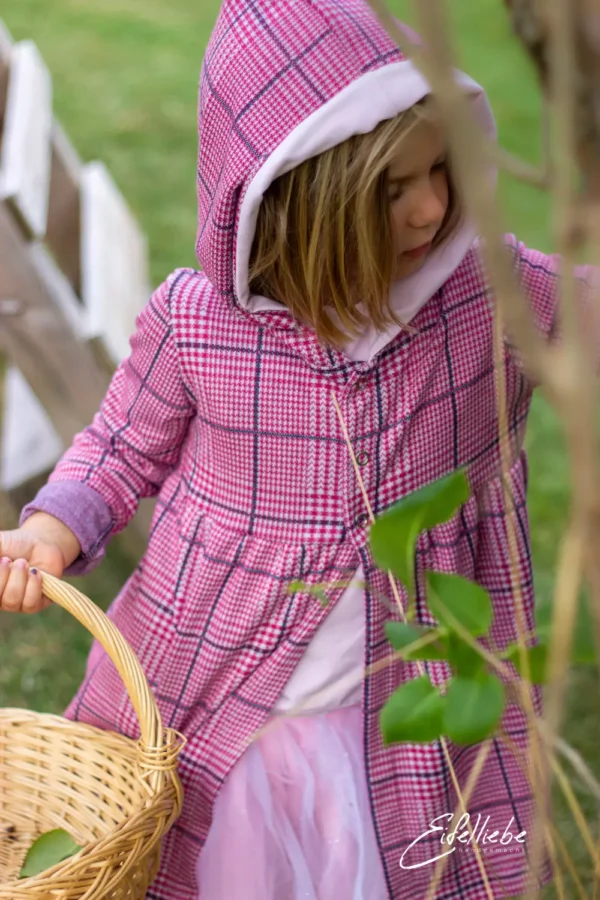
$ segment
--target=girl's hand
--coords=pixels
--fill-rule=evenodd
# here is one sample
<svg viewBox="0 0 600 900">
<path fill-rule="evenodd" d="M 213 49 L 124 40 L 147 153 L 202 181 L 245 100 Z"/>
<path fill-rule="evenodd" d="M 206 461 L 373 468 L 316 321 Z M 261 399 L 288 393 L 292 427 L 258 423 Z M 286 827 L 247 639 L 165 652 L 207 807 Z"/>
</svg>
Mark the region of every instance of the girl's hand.
<svg viewBox="0 0 600 900">
<path fill-rule="evenodd" d="M 76 559 L 80 552 L 79 544 L 74 534 L 60 521 L 44 513 L 34 513 L 21 528 L 10 531 L 0 532 L 0 610 L 30 614 L 38 612 L 50 605 L 50 601 L 42 595 L 42 581 L 38 569 L 58 577 L 62 576 L 64 570 Z"/>
</svg>

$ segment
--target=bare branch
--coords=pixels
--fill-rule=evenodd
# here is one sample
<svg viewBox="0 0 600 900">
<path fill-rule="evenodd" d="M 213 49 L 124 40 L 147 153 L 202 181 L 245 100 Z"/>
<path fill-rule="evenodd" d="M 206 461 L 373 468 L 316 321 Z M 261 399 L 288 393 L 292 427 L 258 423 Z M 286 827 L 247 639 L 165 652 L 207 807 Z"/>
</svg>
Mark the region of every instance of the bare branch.
<svg viewBox="0 0 600 900">
<path fill-rule="evenodd" d="M 501 169 L 516 179 L 541 190 L 547 190 L 550 185 L 550 174 L 542 168 L 533 165 L 500 147 L 491 147 L 489 153 L 495 159 L 500 169 Z"/>
</svg>

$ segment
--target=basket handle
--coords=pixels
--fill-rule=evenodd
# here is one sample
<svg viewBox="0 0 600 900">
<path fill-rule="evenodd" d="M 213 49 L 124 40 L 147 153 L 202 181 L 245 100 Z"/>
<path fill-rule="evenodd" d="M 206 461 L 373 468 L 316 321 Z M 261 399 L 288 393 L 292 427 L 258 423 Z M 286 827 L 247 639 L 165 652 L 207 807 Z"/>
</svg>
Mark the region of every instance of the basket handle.
<svg viewBox="0 0 600 900">
<path fill-rule="evenodd" d="M 115 666 L 125 686 L 140 725 L 141 740 L 138 744 L 138 766 L 140 775 L 154 793 L 160 789 L 167 774 L 175 770 L 180 746 L 175 732 L 164 729 L 157 705 L 138 659 L 125 639 L 104 612 L 82 593 L 72 586 L 46 573 L 40 573 L 42 578 L 42 589 L 45 596 L 68 612 L 83 625 L 102 646 Z"/>
</svg>

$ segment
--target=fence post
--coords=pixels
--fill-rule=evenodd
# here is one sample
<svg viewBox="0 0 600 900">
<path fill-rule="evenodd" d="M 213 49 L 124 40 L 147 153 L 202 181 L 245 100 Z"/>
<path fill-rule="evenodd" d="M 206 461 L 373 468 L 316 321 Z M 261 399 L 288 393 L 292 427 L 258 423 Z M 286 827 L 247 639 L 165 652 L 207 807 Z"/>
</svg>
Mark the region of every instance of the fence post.
<svg viewBox="0 0 600 900">
<path fill-rule="evenodd" d="M 33 494 L 75 435 L 89 424 L 103 397 L 115 367 L 127 354 L 136 316 L 150 294 L 146 239 L 105 167 L 99 163 L 82 164 L 52 112 L 52 79 L 33 42 L 14 43 L 0 20 L 0 358 L 4 358 L 4 376 L 0 381 L 0 405 L 5 410 L 0 422 L 0 529 Z M 146 544 L 153 503 L 143 500 L 140 511 L 122 537 L 126 550 L 138 557 Z"/>
</svg>

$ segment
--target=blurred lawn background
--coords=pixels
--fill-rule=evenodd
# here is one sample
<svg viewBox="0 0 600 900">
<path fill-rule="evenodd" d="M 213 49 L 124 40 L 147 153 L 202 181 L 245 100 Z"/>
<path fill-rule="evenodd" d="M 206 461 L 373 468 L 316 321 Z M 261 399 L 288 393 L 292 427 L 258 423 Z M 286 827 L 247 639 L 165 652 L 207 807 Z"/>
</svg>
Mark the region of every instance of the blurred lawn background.
<svg viewBox="0 0 600 900">
<path fill-rule="evenodd" d="M 197 83 L 202 55 L 219 7 L 216 0 L 2 0 L 0 13 L 15 39 L 34 39 L 54 77 L 54 109 L 83 160 L 100 159 L 106 163 L 149 237 L 152 279 L 157 285 L 175 266 L 195 265 L 196 198 L 195 193 Z M 456 29 L 460 65 L 485 86 L 498 119 L 501 144 L 535 163 L 540 157 L 540 99 L 534 75 L 510 31 L 500 0 L 453 0 L 451 7 Z M 30 707 L 42 711 L 61 712 L 82 676 L 90 638 L 61 610 L 51 610 L 36 618 L 0 617 L 0 706 Z M 559 539 L 568 509 L 568 475 L 561 436 L 553 417 L 541 398 L 536 399 L 527 441 L 531 456 L 530 509 L 539 603 L 550 599 Z M 567 712 L 566 738 L 583 754 L 589 764 L 599 772 L 600 721 L 596 672 L 573 672 Z M 545 195 L 502 176 L 499 189 L 507 227 L 532 246 L 550 251 L 550 208 Z M 78 584 L 98 603 L 105 607 L 128 575 L 128 563 L 114 547 L 99 570 Z M 592 868 L 578 833 L 560 802 L 557 808 L 560 830 L 585 882 Z M 406 1 L 392 0 L 390 6 L 410 20 Z M 581 794 L 590 822 L 597 814 L 593 802 Z"/>
</svg>

